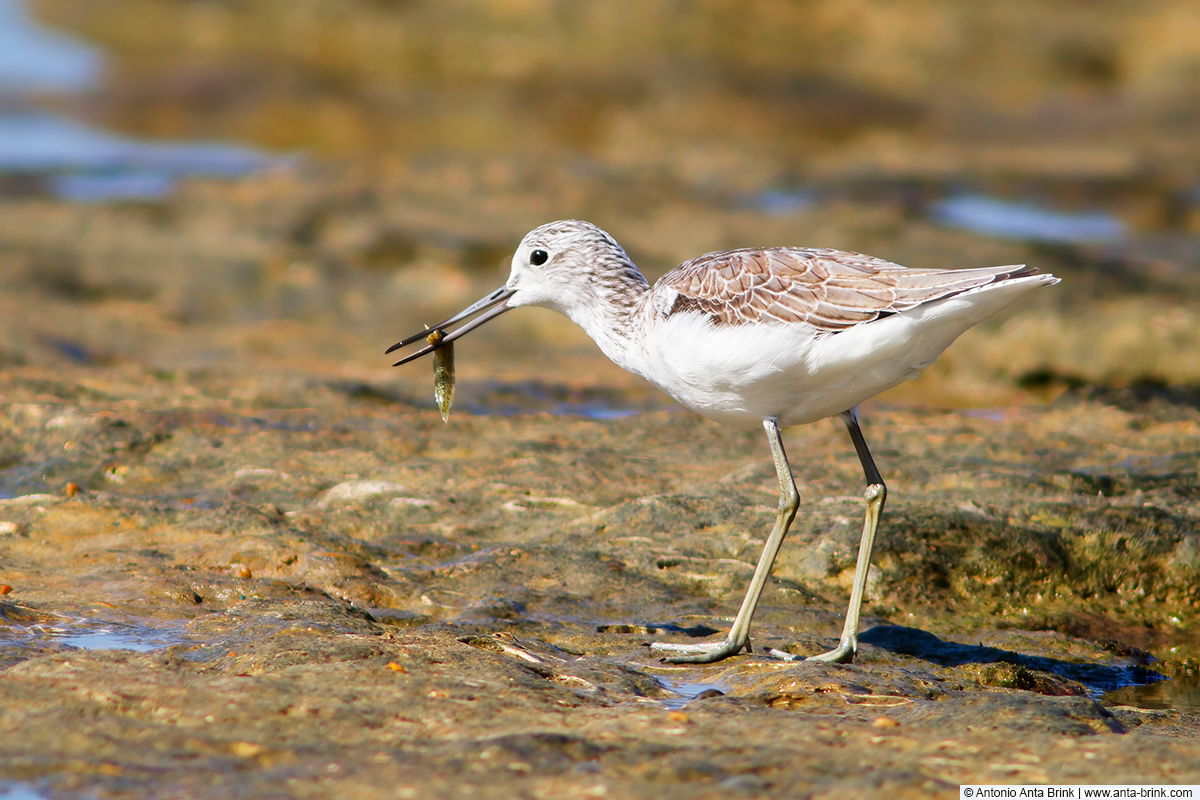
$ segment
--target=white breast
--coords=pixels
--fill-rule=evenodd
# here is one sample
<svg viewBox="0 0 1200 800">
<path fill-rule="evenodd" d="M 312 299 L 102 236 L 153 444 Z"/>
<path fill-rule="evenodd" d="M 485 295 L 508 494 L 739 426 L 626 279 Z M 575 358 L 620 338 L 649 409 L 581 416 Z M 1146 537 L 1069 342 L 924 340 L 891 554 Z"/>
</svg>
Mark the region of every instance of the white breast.
<svg viewBox="0 0 1200 800">
<path fill-rule="evenodd" d="M 838 414 L 905 380 L 915 377 L 964 331 L 1052 277 L 1039 275 L 989 285 L 835 333 L 820 333 L 806 323 L 759 323 L 739 325 L 714 325 L 702 313 L 646 314 L 634 364 L 627 367 L 646 378 L 681 404 L 712 420 L 749 428 L 771 417 L 784 426 L 802 424 Z"/>
</svg>

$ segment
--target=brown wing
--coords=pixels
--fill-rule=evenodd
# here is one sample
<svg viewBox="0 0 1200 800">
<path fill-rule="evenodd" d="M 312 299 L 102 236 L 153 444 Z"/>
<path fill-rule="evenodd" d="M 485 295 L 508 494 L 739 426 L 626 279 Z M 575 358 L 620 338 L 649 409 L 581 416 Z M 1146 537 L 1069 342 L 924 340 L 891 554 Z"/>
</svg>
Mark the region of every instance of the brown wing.
<svg viewBox="0 0 1200 800">
<path fill-rule="evenodd" d="M 760 321 L 807 322 L 820 330 L 834 332 L 997 281 L 1036 273 L 1036 269 L 1018 265 L 960 270 L 916 270 L 857 253 L 825 249 L 772 248 L 733 250 L 706 254 L 676 267 L 656 282 L 647 299 L 661 315 L 695 311 L 709 315 L 718 324 L 736 325 Z"/>
</svg>

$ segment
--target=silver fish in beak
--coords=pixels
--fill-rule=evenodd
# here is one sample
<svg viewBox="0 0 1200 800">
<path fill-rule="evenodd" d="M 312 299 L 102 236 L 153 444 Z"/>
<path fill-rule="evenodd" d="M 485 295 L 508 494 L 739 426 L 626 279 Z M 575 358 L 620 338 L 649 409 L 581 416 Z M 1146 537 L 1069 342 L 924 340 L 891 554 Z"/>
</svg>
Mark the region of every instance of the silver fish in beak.
<svg viewBox="0 0 1200 800">
<path fill-rule="evenodd" d="M 393 366 L 400 366 L 430 353 L 434 355 L 435 399 L 444 422 L 448 420 L 448 415 L 454 397 L 455 377 L 453 341 L 510 309 L 506 302 L 516 291 L 502 286 L 460 312 L 430 328 L 406 338 L 387 349 L 386 354 L 423 341 L 423 346 L 396 362 Z M 447 332 L 447 328 L 465 320 L 469 320 L 454 330 Z"/>
<path fill-rule="evenodd" d="M 444 423 L 448 421 L 449 412 L 454 399 L 455 383 L 454 346 L 452 342 L 445 343 L 445 332 L 439 329 L 435 329 L 426 336 L 427 343 L 435 347 L 433 354 L 434 382 L 434 392 L 435 400 Z"/>
</svg>

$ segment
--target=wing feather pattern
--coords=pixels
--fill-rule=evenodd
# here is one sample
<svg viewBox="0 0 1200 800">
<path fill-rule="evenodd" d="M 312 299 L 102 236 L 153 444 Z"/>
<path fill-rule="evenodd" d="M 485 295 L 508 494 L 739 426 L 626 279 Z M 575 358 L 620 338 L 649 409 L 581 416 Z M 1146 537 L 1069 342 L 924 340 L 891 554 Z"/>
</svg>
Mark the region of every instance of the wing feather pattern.
<svg viewBox="0 0 1200 800">
<path fill-rule="evenodd" d="M 644 299 L 665 316 L 692 311 L 710 316 L 715 324 L 738 325 L 766 321 L 786 323 L 806 322 L 821 331 L 835 332 L 995 282 L 1037 273 L 1036 269 L 1020 265 L 957 270 L 912 269 L 858 253 L 824 249 L 772 248 L 734 250 L 706 254 L 678 266 L 658 281 Z"/>
</svg>

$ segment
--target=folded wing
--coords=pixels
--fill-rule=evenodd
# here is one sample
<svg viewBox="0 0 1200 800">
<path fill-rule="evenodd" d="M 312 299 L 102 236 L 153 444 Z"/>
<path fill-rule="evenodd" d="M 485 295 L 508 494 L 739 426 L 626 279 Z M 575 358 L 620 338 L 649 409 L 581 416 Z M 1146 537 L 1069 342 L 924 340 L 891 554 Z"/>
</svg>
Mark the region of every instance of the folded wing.
<svg viewBox="0 0 1200 800">
<path fill-rule="evenodd" d="M 736 325 L 772 320 L 784 323 L 807 323 L 819 330 L 832 333 L 986 285 L 1037 273 L 1036 269 L 1021 265 L 955 270 L 932 270 L 912 269 L 858 253 L 824 249 L 774 248 L 733 250 L 703 255 L 674 268 L 655 284 L 646 299 L 660 316 L 697 311 L 710 317 L 715 324 Z"/>
</svg>

